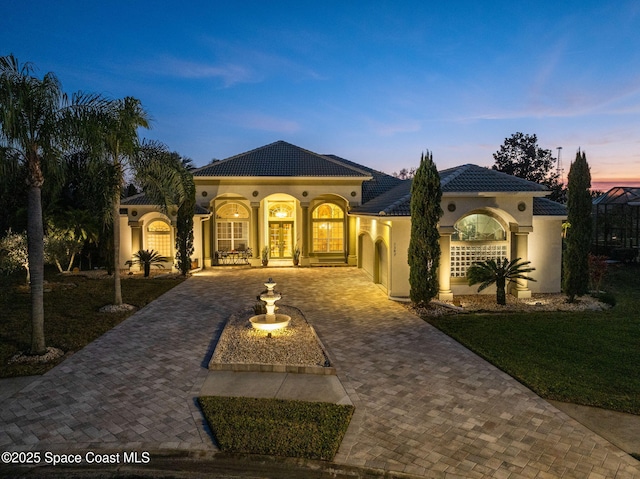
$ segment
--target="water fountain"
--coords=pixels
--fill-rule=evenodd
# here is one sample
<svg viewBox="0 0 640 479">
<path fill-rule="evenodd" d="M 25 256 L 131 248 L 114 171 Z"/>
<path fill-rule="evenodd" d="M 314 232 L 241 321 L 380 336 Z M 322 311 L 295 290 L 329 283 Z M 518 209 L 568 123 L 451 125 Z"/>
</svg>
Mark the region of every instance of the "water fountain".
<svg viewBox="0 0 640 479">
<path fill-rule="evenodd" d="M 281 299 L 281 295 L 273 290 L 277 283 L 273 282 L 272 278 L 269 278 L 267 282 L 263 284 L 267 287 L 267 291 L 262 293 L 259 298 L 266 303 L 266 314 L 262 314 L 251 317 L 250 320 L 253 328 L 256 329 L 268 332 L 287 327 L 291 319 L 290 316 L 275 313 L 275 302 Z"/>
</svg>

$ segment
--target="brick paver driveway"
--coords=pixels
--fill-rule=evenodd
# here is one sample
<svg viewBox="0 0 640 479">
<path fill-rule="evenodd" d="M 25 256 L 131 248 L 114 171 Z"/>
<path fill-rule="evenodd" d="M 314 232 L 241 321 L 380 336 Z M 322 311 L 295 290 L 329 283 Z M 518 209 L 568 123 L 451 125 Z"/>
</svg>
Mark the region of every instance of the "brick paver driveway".
<svg viewBox="0 0 640 479">
<path fill-rule="evenodd" d="M 640 478 L 639 463 L 548 404 L 527 389 L 390 300 L 359 271 L 353 268 L 290 269 L 210 270 L 184 282 L 29 386 L 3 402 L 0 414 L 0 450 L 112 449 L 143 448 L 152 450 L 177 448 L 215 451 L 194 401 L 207 374 L 206 364 L 224 320 L 232 313 L 253 304 L 267 277 L 272 276 L 283 296 L 281 303 L 299 307 L 318 332 L 338 370 L 338 375 L 358 409 L 335 462 L 431 477 L 467 477 L 542 478 L 547 477 Z"/>
</svg>

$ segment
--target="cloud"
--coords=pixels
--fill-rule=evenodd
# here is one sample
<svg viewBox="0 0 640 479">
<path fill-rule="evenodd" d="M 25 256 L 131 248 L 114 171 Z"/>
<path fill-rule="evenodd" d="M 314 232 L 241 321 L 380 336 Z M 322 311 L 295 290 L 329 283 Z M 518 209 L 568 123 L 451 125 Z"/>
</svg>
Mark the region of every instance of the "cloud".
<svg viewBox="0 0 640 479">
<path fill-rule="evenodd" d="M 298 45 L 304 45 L 300 38 L 292 38 L 284 50 L 278 50 L 278 53 L 269 52 L 268 48 L 271 42 L 266 42 L 256 45 L 250 43 L 246 44 L 243 42 L 223 40 L 216 37 L 204 36 L 200 39 L 210 53 L 223 60 L 233 63 L 238 59 L 242 59 L 242 63 L 246 69 L 262 77 L 270 77 L 284 74 L 289 78 L 308 78 L 314 80 L 326 80 L 327 76 L 318 72 L 307 64 L 312 52 L 300 52 L 296 47 L 296 40 Z M 289 55 L 283 55 L 281 51 L 287 51 Z M 292 59 L 297 56 L 300 60 Z"/>
<path fill-rule="evenodd" d="M 172 57 L 165 57 L 156 62 L 146 67 L 157 73 L 178 78 L 191 79 L 207 79 L 216 78 L 222 80 L 225 87 L 229 87 L 239 83 L 256 83 L 262 79 L 251 68 L 235 63 L 212 64 L 212 63 L 190 61 Z"/>
</svg>

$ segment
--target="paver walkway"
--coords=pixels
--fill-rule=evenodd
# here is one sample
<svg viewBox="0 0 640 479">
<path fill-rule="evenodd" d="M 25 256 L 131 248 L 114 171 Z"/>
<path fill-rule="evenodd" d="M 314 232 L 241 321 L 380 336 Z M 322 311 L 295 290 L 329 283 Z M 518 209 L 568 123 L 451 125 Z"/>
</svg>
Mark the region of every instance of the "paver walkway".
<svg viewBox="0 0 640 479">
<path fill-rule="evenodd" d="M 270 269 L 266 270 L 212 270 L 184 282 L 21 391 L 2 401 L 0 416 L 0 450 L 128 449 L 164 449 L 215 450 L 194 401 L 207 375 L 206 365 L 217 336 L 227 316 L 253 303 L 267 276 L 273 276 L 284 296 L 281 302 L 301 309 L 320 336 L 334 362 L 340 378 L 357 410 L 335 462 L 384 469 L 428 477 L 505 477 L 640 478 L 640 463 L 558 410 L 503 373 L 391 301 L 359 271 L 351 268 L 293 269 Z"/>
</svg>

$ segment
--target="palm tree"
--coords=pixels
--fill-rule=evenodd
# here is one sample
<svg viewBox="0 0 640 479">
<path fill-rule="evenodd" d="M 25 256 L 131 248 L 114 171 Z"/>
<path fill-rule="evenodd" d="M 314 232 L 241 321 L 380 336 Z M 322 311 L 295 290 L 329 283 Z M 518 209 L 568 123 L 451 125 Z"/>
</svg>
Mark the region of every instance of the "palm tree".
<svg viewBox="0 0 640 479">
<path fill-rule="evenodd" d="M 147 142 L 140 149 L 135 163 L 136 180 L 147 196 L 153 200 L 166 213 L 171 208 L 176 208 L 176 257 L 178 269 L 184 276 L 190 270 L 193 251 L 193 218 L 195 207 L 195 186 L 191 172 L 192 160 L 182 157 L 176 152 L 169 153 L 165 145 L 157 142 Z"/>
<path fill-rule="evenodd" d="M 512 281 L 519 279 L 531 281 L 537 281 L 524 273 L 534 272 L 535 268 L 529 267 L 530 261 L 521 262 L 521 258 L 510 261 L 506 258 L 491 259 L 476 263 L 467 269 L 467 279 L 470 286 L 480 283 L 478 293 L 495 283 L 496 285 L 496 296 L 497 304 L 506 305 L 506 283 Z"/>
<path fill-rule="evenodd" d="M 29 266 L 31 282 L 31 305 L 32 327 L 31 354 L 40 355 L 45 353 L 43 289 L 44 275 L 44 239 L 42 205 L 42 189 L 45 179 L 44 171 L 52 171 L 59 162 L 64 147 L 88 131 L 87 113 L 95 112 L 104 106 L 103 98 L 95 95 L 74 94 L 71 100 L 64 94 L 60 83 L 56 76 L 50 72 L 44 75 L 42 79 L 33 76 L 34 68 L 31 63 L 21 64 L 13 55 L 0 57 L 0 145 L 8 154 L 0 155 L 1 158 L 16 158 L 27 170 L 27 229 Z"/>
<path fill-rule="evenodd" d="M 106 158 L 113 167 L 117 182 L 112 200 L 111 219 L 113 238 L 114 278 L 114 305 L 123 305 L 121 288 L 119 259 L 120 249 L 120 226 L 119 222 L 120 200 L 124 183 L 124 171 L 127 165 L 131 163 L 140 145 L 137 131 L 139 127 L 149 128 L 150 122 L 148 114 L 143 108 L 140 101 L 132 97 L 127 97 L 123 99 L 115 100 L 110 103 L 110 107 L 103 119 L 103 147 Z"/>
</svg>

